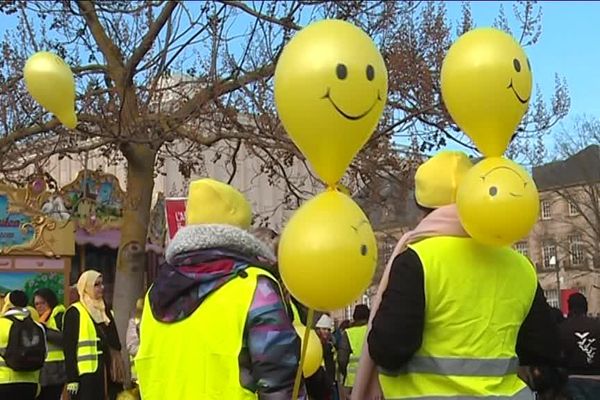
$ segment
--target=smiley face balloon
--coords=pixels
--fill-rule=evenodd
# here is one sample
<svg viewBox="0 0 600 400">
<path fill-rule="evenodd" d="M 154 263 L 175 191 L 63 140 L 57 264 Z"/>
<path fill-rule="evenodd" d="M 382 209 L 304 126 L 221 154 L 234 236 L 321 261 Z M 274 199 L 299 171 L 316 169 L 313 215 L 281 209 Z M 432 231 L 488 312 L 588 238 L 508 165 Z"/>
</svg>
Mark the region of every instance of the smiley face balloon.
<svg viewBox="0 0 600 400">
<path fill-rule="evenodd" d="M 375 236 L 367 217 L 351 198 L 338 191 L 329 190 L 318 195 L 301 206 L 287 224 L 282 233 L 279 246 L 279 268 L 283 281 L 293 296 L 310 308 L 322 311 L 331 311 L 344 307 L 364 293 L 371 281 L 377 263 L 377 249 Z"/>
<path fill-rule="evenodd" d="M 324 20 L 312 24 L 300 31 L 285 47 L 277 64 L 274 85 L 276 107 L 284 127 L 294 142 L 310 162 L 319 176 L 332 187 L 340 180 L 352 159 L 372 134 L 382 113 L 387 96 L 387 72 L 382 56 L 368 35 L 352 24 L 339 20 Z"/>
<path fill-rule="evenodd" d="M 532 74 L 529 60 L 520 45 L 508 34 L 500 30 L 492 28 L 478 28 L 464 34 L 452 45 L 442 65 L 441 76 L 442 96 L 447 109 L 456 123 L 473 141 L 478 149 L 486 156 L 499 156 L 504 153 L 516 128 L 527 110 L 532 90 Z"/>
<path fill-rule="evenodd" d="M 537 221 L 539 210 L 539 198 L 536 186 L 530 175 L 519 165 L 507 159 L 500 157 L 493 157 L 482 160 L 470 169 L 464 177 L 458 189 L 456 202 L 461 222 L 466 231 L 475 239 L 483 243 L 500 246 L 512 244 L 527 236 Z"/>
</svg>

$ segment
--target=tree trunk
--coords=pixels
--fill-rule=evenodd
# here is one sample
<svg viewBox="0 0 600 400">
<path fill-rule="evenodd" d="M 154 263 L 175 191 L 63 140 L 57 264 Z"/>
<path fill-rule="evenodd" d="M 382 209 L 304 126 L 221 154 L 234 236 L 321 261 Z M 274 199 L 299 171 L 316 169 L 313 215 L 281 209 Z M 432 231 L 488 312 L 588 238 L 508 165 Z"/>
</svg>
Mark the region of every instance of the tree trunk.
<svg viewBox="0 0 600 400">
<path fill-rule="evenodd" d="M 136 300 L 144 293 L 144 274 L 146 262 L 146 253 L 145 249 L 150 213 L 154 181 L 154 167 L 156 151 L 147 145 L 130 144 L 123 151 L 128 163 L 127 168 L 126 201 L 123 212 L 123 220 L 121 230 L 121 239 L 117 261 L 114 292 L 113 305 L 117 327 L 123 350 L 124 361 L 128 367 L 128 355 L 125 344 L 126 332 L 128 321 L 134 309 Z"/>
</svg>

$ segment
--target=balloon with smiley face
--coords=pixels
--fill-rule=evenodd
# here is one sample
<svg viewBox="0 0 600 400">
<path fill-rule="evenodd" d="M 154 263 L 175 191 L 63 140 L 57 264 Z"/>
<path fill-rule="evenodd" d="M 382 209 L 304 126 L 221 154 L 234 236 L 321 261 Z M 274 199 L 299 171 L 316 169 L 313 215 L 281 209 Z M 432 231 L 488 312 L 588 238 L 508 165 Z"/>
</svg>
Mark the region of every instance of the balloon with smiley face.
<svg viewBox="0 0 600 400">
<path fill-rule="evenodd" d="M 318 195 L 301 206 L 286 226 L 282 233 L 279 246 L 279 268 L 283 281 L 292 295 L 310 308 L 322 311 L 331 311 L 344 307 L 360 296 L 370 284 L 377 263 L 377 249 L 375 236 L 368 220 L 364 213 L 352 199 L 339 191 L 329 190 Z"/>
<path fill-rule="evenodd" d="M 456 203 L 462 225 L 471 237 L 483 243 L 500 246 L 512 244 L 527 236 L 537 221 L 539 210 L 539 198 L 536 186 L 530 175 L 519 165 L 507 159 L 500 157 L 491 157 L 483 160 L 470 169 L 464 177 L 458 189 Z"/>
<path fill-rule="evenodd" d="M 451 47 L 443 62 L 441 73 L 442 96 L 447 109 L 455 122 L 473 141 L 478 149 L 487 157 L 501 156 L 507 148 L 511 138 L 527 109 L 532 90 L 532 74 L 529 61 L 523 49 L 509 34 L 495 28 L 477 28 L 462 35 Z"/>
<path fill-rule="evenodd" d="M 387 95 L 387 71 L 382 56 L 369 36 L 354 25 L 340 20 L 324 20 L 312 24 L 300 31 L 285 47 L 277 64 L 274 80 L 275 99 L 277 110 L 284 127 L 294 142 L 309 161 L 323 181 L 332 187 L 340 180 L 352 159 L 372 134 L 383 111 Z"/>
</svg>

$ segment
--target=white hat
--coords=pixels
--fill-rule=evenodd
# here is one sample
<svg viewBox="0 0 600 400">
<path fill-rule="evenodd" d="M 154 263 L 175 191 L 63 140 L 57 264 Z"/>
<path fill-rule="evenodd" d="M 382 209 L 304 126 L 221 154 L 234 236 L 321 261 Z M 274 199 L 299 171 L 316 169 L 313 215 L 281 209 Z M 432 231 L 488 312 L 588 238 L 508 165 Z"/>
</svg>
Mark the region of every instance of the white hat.
<svg viewBox="0 0 600 400">
<path fill-rule="evenodd" d="M 333 321 L 327 314 L 323 314 L 320 318 L 316 324 L 315 328 L 333 329 Z"/>
</svg>

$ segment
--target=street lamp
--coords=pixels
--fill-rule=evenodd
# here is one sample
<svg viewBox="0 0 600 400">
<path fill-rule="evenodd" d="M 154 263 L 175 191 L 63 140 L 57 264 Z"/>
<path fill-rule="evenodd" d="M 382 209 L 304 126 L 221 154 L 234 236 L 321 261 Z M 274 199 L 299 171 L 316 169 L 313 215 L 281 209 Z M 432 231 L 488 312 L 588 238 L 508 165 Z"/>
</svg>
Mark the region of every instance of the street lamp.
<svg viewBox="0 0 600 400">
<path fill-rule="evenodd" d="M 562 312 L 561 305 L 560 283 L 560 268 L 556 256 L 551 256 L 550 260 L 549 261 L 549 265 L 553 268 L 554 268 L 556 275 L 556 282 L 558 307 Z"/>
</svg>

